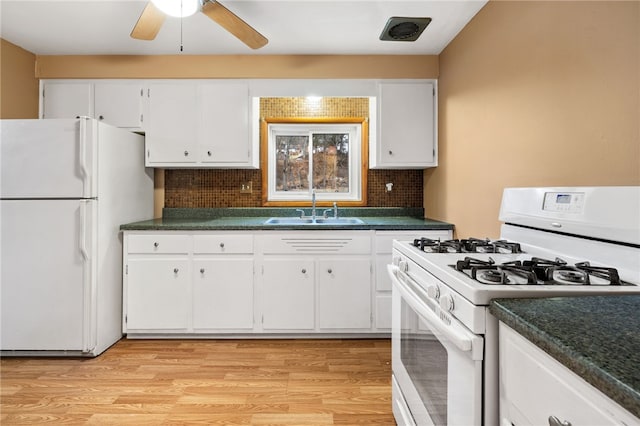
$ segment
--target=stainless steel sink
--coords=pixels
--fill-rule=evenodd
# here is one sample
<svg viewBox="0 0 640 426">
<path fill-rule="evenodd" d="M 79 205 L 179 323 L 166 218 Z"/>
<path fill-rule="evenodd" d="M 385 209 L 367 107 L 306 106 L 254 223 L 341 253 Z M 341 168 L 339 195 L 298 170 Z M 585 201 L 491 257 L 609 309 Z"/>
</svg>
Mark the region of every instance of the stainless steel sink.
<svg viewBox="0 0 640 426">
<path fill-rule="evenodd" d="M 313 219 L 309 218 L 287 217 L 275 217 L 267 219 L 264 224 L 277 225 L 295 225 L 314 224 Z"/>
<path fill-rule="evenodd" d="M 340 225 L 350 225 L 361 224 L 365 223 L 361 219 L 353 217 L 333 218 L 324 218 L 320 217 L 315 219 L 311 218 L 287 217 L 273 217 L 263 222 L 268 225 Z"/>
<path fill-rule="evenodd" d="M 353 217 L 344 217 L 342 218 L 317 218 L 316 221 L 317 224 L 325 224 L 329 225 L 333 224 L 337 225 L 340 224 L 362 224 L 364 223 L 361 219 Z"/>
</svg>

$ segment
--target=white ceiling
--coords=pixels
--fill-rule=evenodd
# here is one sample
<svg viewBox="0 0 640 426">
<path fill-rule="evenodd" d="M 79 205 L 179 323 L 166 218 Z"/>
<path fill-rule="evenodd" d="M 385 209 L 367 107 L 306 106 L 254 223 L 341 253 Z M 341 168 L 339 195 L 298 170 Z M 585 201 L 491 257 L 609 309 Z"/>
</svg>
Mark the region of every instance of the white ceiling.
<svg viewBox="0 0 640 426">
<path fill-rule="evenodd" d="M 231 0 L 221 0 L 221 3 L 269 39 L 269 43 L 260 50 L 252 50 L 200 12 L 182 20 L 182 54 L 215 55 L 238 54 L 290 55 L 319 54 L 438 55 L 485 4 L 487 0 Z M 6 40 L 36 54 L 42 55 L 179 54 L 181 41 L 181 23 L 179 18 L 167 18 L 156 39 L 152 41 L 133 40 L 129 35 L 146 3 L 138 0 L 0 0 L 0 35 Z M 416 42 L 379 41 L 379 37 L 388 19 L 393 16 L 412 17 L 432 17 L 432 22 Z"/>
</svg>

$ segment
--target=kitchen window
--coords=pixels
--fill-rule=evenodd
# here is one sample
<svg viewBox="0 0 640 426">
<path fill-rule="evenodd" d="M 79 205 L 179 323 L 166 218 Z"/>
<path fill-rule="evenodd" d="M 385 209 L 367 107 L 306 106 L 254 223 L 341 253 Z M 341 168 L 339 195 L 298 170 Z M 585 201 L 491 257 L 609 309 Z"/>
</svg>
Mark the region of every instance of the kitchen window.
<svg viewBox="0 0 640 426">
<path fill-rule="evenodd" d="M 310 202 L 312 191 L 315 191 L 319 204 L 337 202 L 342 205 L 362 205 L 366 202 L 364 186 L 366 178 L 367 119 L 338 119 L 264 119 L 262 125 L 262 135 L 263 205 L 304 205 Z"/>
</svg>

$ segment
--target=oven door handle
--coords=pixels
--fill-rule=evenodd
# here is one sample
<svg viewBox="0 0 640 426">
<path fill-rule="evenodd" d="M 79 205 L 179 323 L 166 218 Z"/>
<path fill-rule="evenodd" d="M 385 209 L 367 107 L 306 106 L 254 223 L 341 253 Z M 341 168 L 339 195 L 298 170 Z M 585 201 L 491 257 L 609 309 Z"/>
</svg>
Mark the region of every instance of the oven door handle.
<svg viewBox="0 0 640 426">
<path fill-rule="evenodd" d="M 397 266 L 388 264 L 387 269 L 393 284 L 398 290 L 403 298 L 417 314 L 421 316 L 425 322 L 453 343 L 460 351 L 465 352 L 472 351 L 474 344 L 474 340 L 479 338 L 469 331 L 449 325 L 443 322 L 436 313 L 429 308 L 424 302 L 414 295 L 409 285 L 402 281 L 406 279 L 412 282 L 415 287 L 421 287 L 412 278 L 407 275 L 402 273 Z M 400 278 L 400 274 L 404 278 Z"/>
</svg>

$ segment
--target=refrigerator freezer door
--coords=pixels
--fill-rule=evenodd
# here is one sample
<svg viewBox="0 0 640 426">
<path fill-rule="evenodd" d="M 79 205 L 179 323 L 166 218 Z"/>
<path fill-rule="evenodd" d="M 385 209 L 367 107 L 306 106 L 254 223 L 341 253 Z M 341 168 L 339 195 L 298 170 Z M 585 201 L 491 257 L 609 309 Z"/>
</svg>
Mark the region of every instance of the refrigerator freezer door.
<svg viewBox="0 0 640 426">
<path fill-rule="evenodd" d="M 1 137 L 0 142 L 0 199 L 60 198 L 95 198 L 97 194 L 97 183 L 95 179 L 97 156 L 97 121 L 87 118 L 80 119 L 2 120 L 0 124 Z"/>
<path fill-rule="evenodd" d="M 0 204 L 1 230 L 1 259 L 2 263 L 0 288 L 1 304 L 1 325 L 0 342 L 2 351 L 70 351 L 89 352 L 95 340 L 91 315 L 95 284 L 94 258 L 95 236 L 93 232 L 97 200 L 1 200 Z"/>
</svg>

